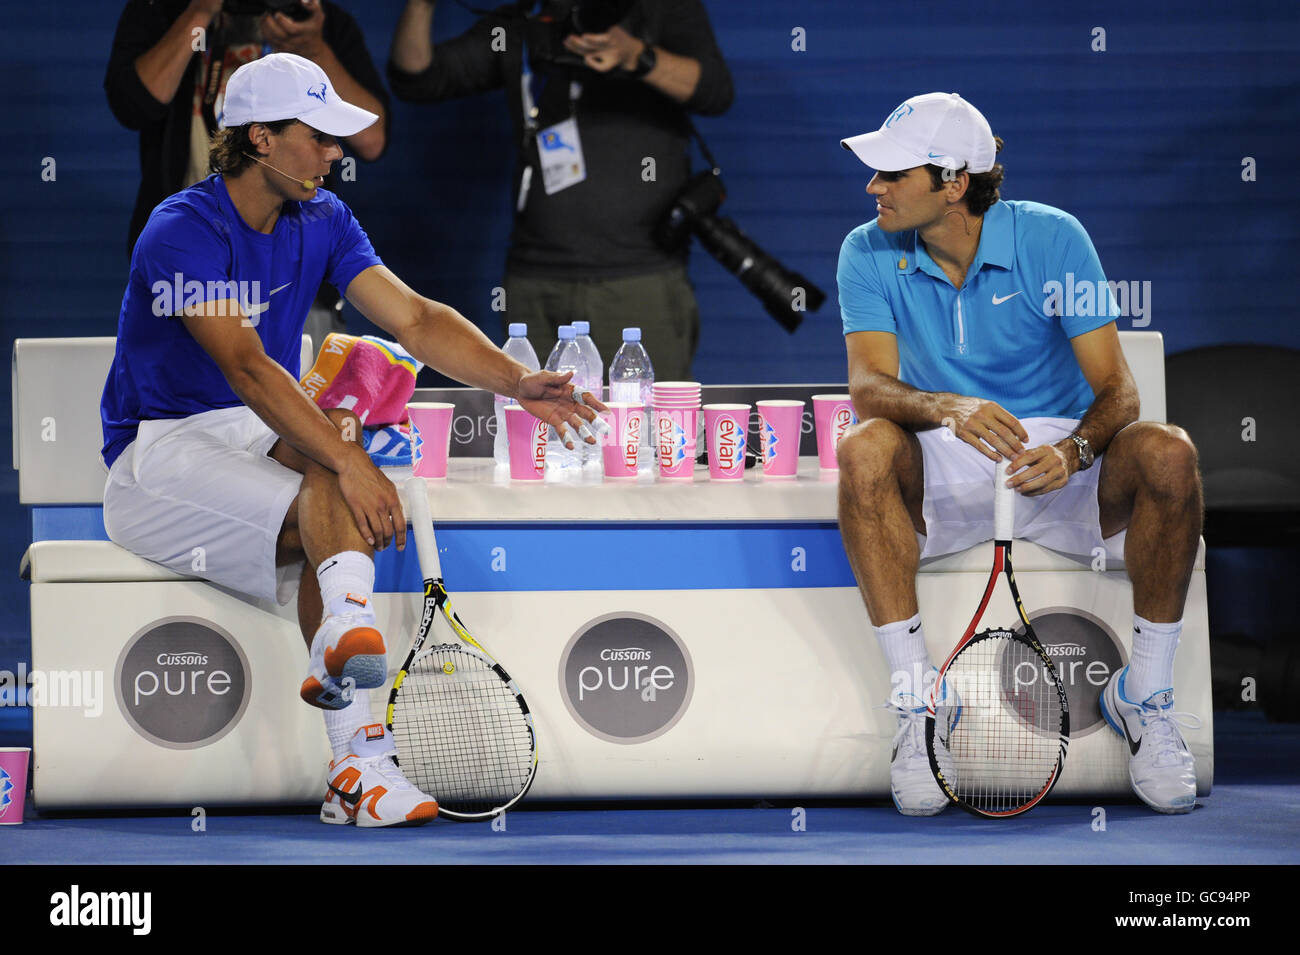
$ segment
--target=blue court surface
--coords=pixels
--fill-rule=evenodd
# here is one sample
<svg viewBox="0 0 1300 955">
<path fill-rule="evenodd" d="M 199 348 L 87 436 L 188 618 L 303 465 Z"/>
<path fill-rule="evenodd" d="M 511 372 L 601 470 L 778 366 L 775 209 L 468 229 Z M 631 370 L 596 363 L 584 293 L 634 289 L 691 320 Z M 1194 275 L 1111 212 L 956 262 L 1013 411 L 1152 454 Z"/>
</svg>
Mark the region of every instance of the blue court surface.
<svg viewBox="0 0 1300 955">
<path fill-rule="evenodd" d="M 341 852 L 358 852 L 371 864 L 630 864 L 639 863 L 766 864 L 963 864 L 967 863 L 1152 865 L 1293 864 L 1300 861 L 1300 725 L 1271 723 L 1254 713 L 1216 713 L 1216 778 L 1213 792 L 1188 816 L 1160 816 L 1135 801 L 1100 804 L 1049 804 L 1010 821 L 980 820 L 953 808 L 936 818 L 904 819 L 888 803 L 706 806 L 675 803 L 651 807 L 535 806 L 508 813 L 503 831 L 486 824 L 436 822 L 418 829 L 361 830 L 320 824 L 313 811 L 270 813 L 209 813 L 204 832 L 194 832 L 190 815 L 38 817 L 29 811 L 26 824 L 0 830 L 0 862 L 59 864 L 335 864 Z"/>
</svg>

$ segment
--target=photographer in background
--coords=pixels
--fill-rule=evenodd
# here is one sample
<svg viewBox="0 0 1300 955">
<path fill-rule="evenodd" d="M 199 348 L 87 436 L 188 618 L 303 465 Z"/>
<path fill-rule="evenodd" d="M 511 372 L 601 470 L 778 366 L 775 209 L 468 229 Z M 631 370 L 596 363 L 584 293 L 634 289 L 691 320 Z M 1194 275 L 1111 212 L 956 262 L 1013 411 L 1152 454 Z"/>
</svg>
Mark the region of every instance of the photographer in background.
<svg viewBox="0 0 1300 955">
<path fill-rule="evenodd" d="M 389 68 L 389 83 L 400 100 L 432 102 L 503 88 L 521 149 L 514 182 L 516 218 L 506 263 L 505 289 L 508 321 L 528 323 L 538 352 L 545 355 L 560 325 L 584 319 L 591 323 L 591 335 L 607 360 L 619 348 L 622 327 L 639 325 L 659 380 L 687 379 L 699 334 L 698 308 L 685 269 L 685 246 L 669 252 L 654 241 L 653 231 L 690 179 L 688 111 L 716 116 L 732 103 L 732 82 L 700 0 L 545 0 L 533 16 L 531 0 L 500 8 L 479 20 L 464 35 L 433 45 L 434 0 L 409 0 L 394 37 Z"/>
<path fill-rule="evenodd" d="M 239 66 L 274 52 L 290 52 L 311 60 L 323 69 L 341 98 L 381 117 L 374 125 L 342 142 L 365 162 L 378 159 L 386 149 L 388 132 L 388 98 L 354 18 L 334 3 L 310 0 L 128 0 L 119 20 L 104 82 L 109 105 L 120 124 L 140 133 L 141 181 L 129 230 L 128 256 L 151 212 L 163 199 L 209 176 L 209 145 L 221 115 L 227 80 Z M 305 328 L 318 348 L 327 332 L 344 330 L 339 292 L 323 286 Z M 336 191 L 334 178 L 325 184 Z"/>
</svg>

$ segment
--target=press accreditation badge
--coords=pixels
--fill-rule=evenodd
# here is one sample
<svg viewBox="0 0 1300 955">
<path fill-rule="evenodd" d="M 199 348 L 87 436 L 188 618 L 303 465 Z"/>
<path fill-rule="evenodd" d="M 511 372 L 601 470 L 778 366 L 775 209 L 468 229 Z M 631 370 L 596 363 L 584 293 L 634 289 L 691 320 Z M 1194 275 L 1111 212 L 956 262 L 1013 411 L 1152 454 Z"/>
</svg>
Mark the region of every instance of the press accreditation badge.
<svg viewBox="0 0 1300 955">
<path fill-rule="evenodd" d="M 545 193 L 551 195 L 585 180 L 586 169 L 576 121 L 572 117 L 540 131 L 537 140 Z"/>
</svg>

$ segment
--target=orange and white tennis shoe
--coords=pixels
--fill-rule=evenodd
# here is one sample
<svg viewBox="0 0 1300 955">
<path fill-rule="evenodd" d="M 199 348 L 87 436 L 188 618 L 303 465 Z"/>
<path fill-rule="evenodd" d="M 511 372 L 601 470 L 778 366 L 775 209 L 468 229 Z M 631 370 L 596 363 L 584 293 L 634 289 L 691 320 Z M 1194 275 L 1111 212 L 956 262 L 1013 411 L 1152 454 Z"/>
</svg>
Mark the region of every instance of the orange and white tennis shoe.
<svg viewBox="0 0 1300 955">
<path fill-rule="evenodd" d="M 435 818 L 439 810 L 436 800 L 419 790 L 404 777 L 393 760 L 396 750 L 392 737 L 380 723 L 359 729 L 351 741 L 351 753 L 343 759 L 332 761 L 327 772 L 327 793 L 320 812 L 321 822 L 340 825 L 354 824 L 362 828 L 422 824 Z"/>
<path fill-rule="evenodd" d="M 332 614 L 326 616 L 312 640 L 309 663 L 309 672 L 300 689 L 301 698 L 311 705 L 324 709 L 343 709 L 351 703 L 353 690 L 375 688 L 383 685 L 387 677 L 387 657 L 383 636 L 375 627 L 374 612 L 367 612 Z"/>
</svg>

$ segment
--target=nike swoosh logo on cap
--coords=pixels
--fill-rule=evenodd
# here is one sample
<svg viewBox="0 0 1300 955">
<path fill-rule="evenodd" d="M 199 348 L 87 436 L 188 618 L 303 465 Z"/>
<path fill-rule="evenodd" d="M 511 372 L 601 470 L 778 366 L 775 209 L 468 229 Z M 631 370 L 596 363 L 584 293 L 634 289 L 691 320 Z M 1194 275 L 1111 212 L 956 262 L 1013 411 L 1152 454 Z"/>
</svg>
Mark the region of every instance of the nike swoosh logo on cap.
<svg viewBox="0 0 1300 955">
<path fill-rule="evenodd" d="M 995 293 L 992 297 L 992 304 L 996 306 L 1001 304 L 1020 294 L 1023 289 L 1012 294 L 999 298 Z"/>
</svg>

